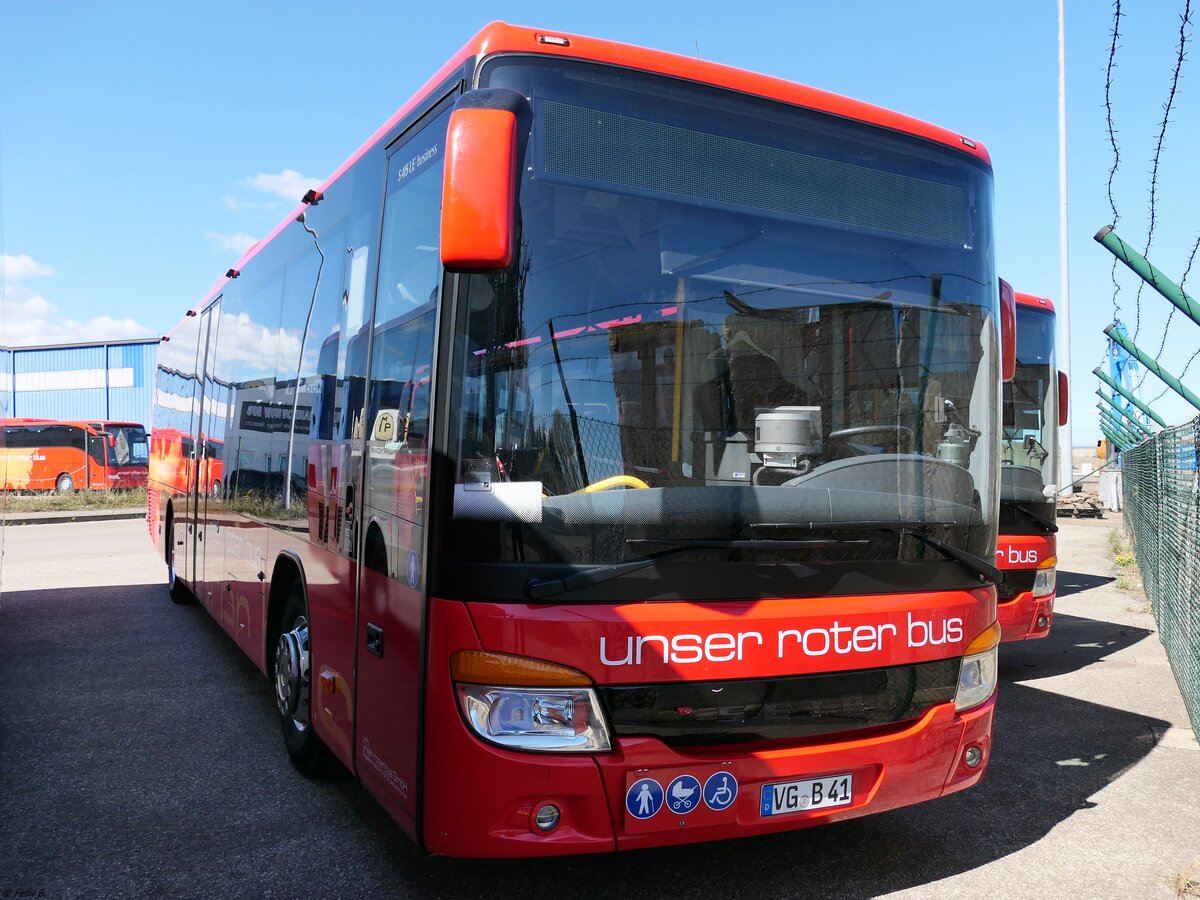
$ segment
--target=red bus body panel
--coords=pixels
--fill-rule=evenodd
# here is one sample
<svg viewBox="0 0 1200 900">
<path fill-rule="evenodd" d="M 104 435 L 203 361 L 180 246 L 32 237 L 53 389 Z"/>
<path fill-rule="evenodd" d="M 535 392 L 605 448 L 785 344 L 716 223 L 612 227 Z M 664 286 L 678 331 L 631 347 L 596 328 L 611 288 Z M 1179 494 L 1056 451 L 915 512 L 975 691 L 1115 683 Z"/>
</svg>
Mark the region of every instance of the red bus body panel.
<svg viewBox="0 0 1200 900">
<path fill-rule="evenodd" d="M 631 849 L 762 834 L 842 820 L 924 801 L 973 785 L 983 776 L 989 756 L 994 699 L 959 715 L 950 702 L 932 708 L 916 721 L 846 735 L 750 744 L 673 748 L 654 738 L 617 738 L 613 752 L 590 755 L 520 753 L 487 745 L 463 722 L 447 662 L 455 650 L 476 647 L 542 658 L 583 670 L 599 683 L 645 683 L 761 677 L 859 669 L 960 656 L 969 640 L 996 619 L 992 589 L 971 592 L 691 604 L 686 602 L 543 607 L 431 600 L 429 658 L 437 663 L 427 672 L 424 786 L 437 791 L 424 806 L 424 840 L 431 852 L 474 857 L 509 857 Z M 635 777 L 654 776 L 663 784 L 683 772 L 703 780 L 719 771 L 733 774 L 739 785 L 736 803 L 720 813 L 700 806 L 684 819 L 660 814 L 645 823 L 625 814 L 625 794 Z M 850 806 L 768 817 L 759 816 L 759 790 L 767 783 L 846 773 L 854 774 L 854 800 Z M 609 666 L 599 657 L 601 636 L 627 648 L 627 640 L 652 635 L 678 636 L 701 635 L 700 645 L 723 661 L 671 666 L 663 661 L 659 641 L 642 642 L 642 665 Z M 548 801 L 563 810 L 562 822 L 550 836 L 539 834 L 531 823 L 535 809 Z M 828 659 L 804 654 L 805 640 L 791 637 L 796 632 L 817 634 L 809 649 L 824 647 L 821 631 L 830 635 Z M 968 744 L 980 747 L 984 761 L 972 770 L 961 759 Z M 754 633 L 765 640 L 741 640 L 742 658 L 737 660 L 738 636 Z M 963 637 L 948 643 L 944 636 L 961 630 Z M 929 766 L 930 759 L 946 760 L 946 768 Z M 777 658 L 781 639 L 787 653 Z"/>
<path fill-rule="evenodd" d="M 997 617 L 1002 629 L 1002 641 L 1006 642 L 1042 638 L 1048 636 L 1052 628 L 1055 593 L 1035 599 L 1031 591 L 1023 591 L 1012 598 L 997 603 Z M 997 568 L 1006 571 L 1036 569 L 1039 562 L 1056 555 L 1056 535 L 1001 535 L 997 541 L 996 562 Z M 1046 622 L 1045 627 L 1038 627 L 1038 618 L 1045 616 Z"/>
</svg>

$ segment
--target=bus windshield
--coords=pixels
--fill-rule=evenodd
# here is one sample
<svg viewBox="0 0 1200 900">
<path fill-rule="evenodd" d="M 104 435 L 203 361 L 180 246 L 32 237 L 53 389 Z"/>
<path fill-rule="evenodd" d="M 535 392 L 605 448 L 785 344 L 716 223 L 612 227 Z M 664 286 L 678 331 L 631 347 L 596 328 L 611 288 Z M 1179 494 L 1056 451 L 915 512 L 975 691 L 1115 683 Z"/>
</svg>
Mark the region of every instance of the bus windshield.
<svg viewBox="0 0 1200 900">
<path fill-rule="evenodd" d="M 1055 355 L 1055 318 L 1052 312 L 1018 303 L 1017 311 L 1017 366 L 1014 381 L 1004 384 L 1003 407 L 1001 502 L 1019 502 L 1036 512 L 1047 512 L 1040 507 L 1049 506 L 1048 518 L 1053 519 L 1057 458 L 1057 371 Z"/>
<path fill-rule="evenodd" d="M 991 255 L 991 173 L 961 153 L 887 130 L 669 79 L 587 65 L 506 58 L 489 64 L 484 85 L 514 89 L 531 98 L 533 120 L 520 191 L 520 259 L 505 275 L 469 277 L 456 318 L 453 545 L 471 561 L 597 564 L 638 560 L 673 544 L 751 562 L 916 558 L 930 551 L 897 531 L 916 526 L 963 551 L 989 557 L 994 525 L 998 337 L 996 319 L 998 289 Z M 817 550 L 803 545 L 815 532 L 825 539 Z"/>
<path fill-rule="evenodd" d="M 116 460 L 115 464 L 121 466 L 149 467 L 149 445 L 146 431 L 140 424 L 98 423 L 97 428 L 105 431 L 113 436 Z"/>
</svg>

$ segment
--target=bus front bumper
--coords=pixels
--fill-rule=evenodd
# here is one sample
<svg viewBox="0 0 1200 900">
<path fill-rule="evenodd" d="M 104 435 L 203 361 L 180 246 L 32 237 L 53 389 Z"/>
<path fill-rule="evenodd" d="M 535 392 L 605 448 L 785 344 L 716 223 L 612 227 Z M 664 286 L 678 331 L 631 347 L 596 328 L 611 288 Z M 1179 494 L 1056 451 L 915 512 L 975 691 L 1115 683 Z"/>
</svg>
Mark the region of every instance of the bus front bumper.
<svg viewBox="0 0 1200 900">
<path fill-rule="evenodd" d="M 981 780 L 989 760 L 995 695 L 985 703 L 960 714 L 948 703 L 931 708 L 919 720 L 857 736 L 797 742 L 674 748 L 654 738 L 621 738 L 612 753 L 580 756 L 516 753 L 485 745 L 459 724 L 453 737 L 454 751 L 427 760 L 427 773 L 442 785 L 437 802 L 424 805 L 424 843 L 431 852 L 470 857 L 519 857 L 585 853 L 672 845 L 773 833 L 848 819 L 914 804 L 970 787 Z M 848 775 L 853 779 L 850 802 L 831 807 L 765 815 L 766 794 L 777 786 Z M 638 789 L 646 778 L 658 785 L 656 810 L 638 818 Z M 558 811 L 557 825 L 545 834 L 537 826 L 538 812 L 548 805 Z"/>
<path fill-rule="evenodd" d="M 1053 623 L 1054 593 L 1036 599 L 1031 592 L 1025 591 L 1010 600 L 997 602 L 997 617 L 1002 629 L 1002 642 L 1010 642 L 1044 638 L 1049 635 Z"/>
</svg>

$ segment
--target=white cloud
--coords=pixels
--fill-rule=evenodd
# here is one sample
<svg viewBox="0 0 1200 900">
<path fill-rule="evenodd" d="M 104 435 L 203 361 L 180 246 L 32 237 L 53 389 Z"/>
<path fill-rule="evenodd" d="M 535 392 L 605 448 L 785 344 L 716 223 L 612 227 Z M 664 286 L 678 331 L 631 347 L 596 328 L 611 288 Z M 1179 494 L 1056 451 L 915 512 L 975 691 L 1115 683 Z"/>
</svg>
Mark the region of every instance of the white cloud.
<svg viewBox="0 0 1200 900">
<path fill-rule="evenodd" d="M 54 274 L 53 269 L 37 262 L 27 255 L 15 256 L 4 254 L 0 256 L 0 273 L 9 281 L 17 281 L 29 277 L 50 275 Z"/>
<path fill-rule="evenodd" d="M 230 194 L 222 196 L 222 203 L 229 209 L 236 213 L 250 213 L 264 211 L 278 211 L 284 205 L 275 200 L 249 200 Z"/>
<path fill-rule="evenodd" d="M 12 347 L 146 338 L 156 336 L 156 331 L 130 318 L 119 319 L 104 315 L 81 321 L 63 317 L 56 306 L 44 297 L 20 285 L 10 285 L 0 299 L 0 345 Z"/>
<path fill-rule="evenodd" d="M 204 236 L 221 249 L 233 252 L 241 255 L 257 242 L 258 238 L 239 233 L 225 234 L 210 231 Z"/>
<path fill-rule="evenodd" d="M 316 179 L 305 176 L 295 170 L 285 169 L 277 174 L 259 174 L 246 179 L 244 183 L 249 187 L 260 192 L 274 195 L 298 204 L 309 189 L 314 189 L 321 183 L 321 179 Z"/>
</svg>

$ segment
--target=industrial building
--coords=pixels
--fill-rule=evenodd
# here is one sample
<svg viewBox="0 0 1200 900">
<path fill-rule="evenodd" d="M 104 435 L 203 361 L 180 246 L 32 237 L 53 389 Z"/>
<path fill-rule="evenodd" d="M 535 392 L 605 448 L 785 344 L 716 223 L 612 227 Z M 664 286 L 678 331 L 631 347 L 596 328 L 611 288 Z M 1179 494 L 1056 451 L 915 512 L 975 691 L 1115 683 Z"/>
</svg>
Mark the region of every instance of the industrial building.
<svg viewBox="0 0 1200 900">
<path fill-rule="evenodd" d="M 100 420 L 138 422 L 150 428 L 159 338 L 145 339 L 0 348 L 0 416 L 9 417 L 43 418 L 62 420 Z"/>
</svg>

